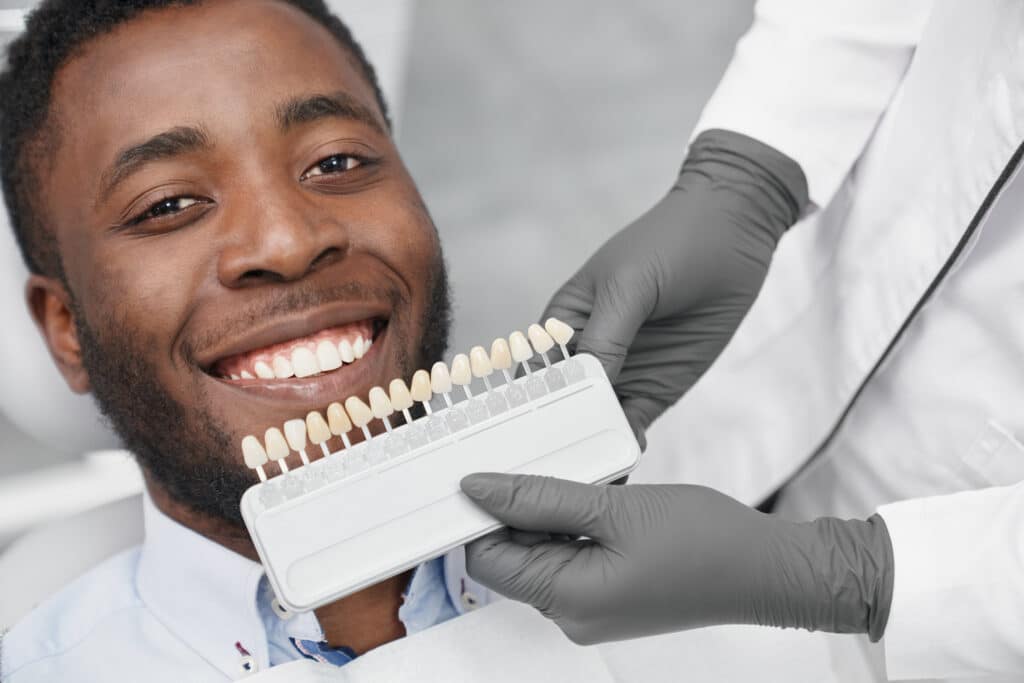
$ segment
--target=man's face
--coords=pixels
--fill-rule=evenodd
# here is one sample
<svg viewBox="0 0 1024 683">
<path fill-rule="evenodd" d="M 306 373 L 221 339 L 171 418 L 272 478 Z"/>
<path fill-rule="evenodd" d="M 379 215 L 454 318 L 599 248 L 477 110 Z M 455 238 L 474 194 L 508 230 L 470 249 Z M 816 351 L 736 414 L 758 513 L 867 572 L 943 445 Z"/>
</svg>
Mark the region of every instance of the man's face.
<svg viewBox="0 0 1024 683">
<path fill-rule="evenodd" d="M 224 0 L 145 14 L 86 46 L 58 75 L 53 104 L 60 130 L 53 161 L 42 174 L 41 203 L 55 229 L 69 289 L 83 369 L 75 388 L 91 391 L 152 477 L 180 500 L 197 509 L 236 521 L 239 495 L 255 477 L 241 464 L 240 439 L 329 404 L 403 376 L 442 354 L 447 328 L 444 270 L 436 231 L 388 133 L 371 89 L 341 45 L 324 28 L 294 8 L 269 0 Z M 260 378 L 269 370 L 285 376 L 297 348 L 316 352 L 321 343 L 358 346 L 360 339 L 374 343 L 360 360 L 309 377 Z"/>
</svg>

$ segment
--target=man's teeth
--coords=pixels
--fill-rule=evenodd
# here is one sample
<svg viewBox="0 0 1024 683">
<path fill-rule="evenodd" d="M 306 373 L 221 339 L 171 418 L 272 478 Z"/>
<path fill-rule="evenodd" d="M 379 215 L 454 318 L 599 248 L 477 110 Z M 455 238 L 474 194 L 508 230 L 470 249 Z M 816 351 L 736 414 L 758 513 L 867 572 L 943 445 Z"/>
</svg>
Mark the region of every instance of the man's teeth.
<svg viewBox="0 0 1024 683">
<path fill-rule="evenodd" d="M 255 362 L 251 370 L 229 373 L 228 378 L 232 380 L 269 379 L 305 378 L 324 372 L 330 372 L 364 357 L 371 347 L 374 340 L 357 336 L 354 341 L 342 340 L 336 344 L 328 340 L 321 340 L 315 348 L 315 352 L 306 346 L 298 346 L 288 354 L 278 354 L 268 361 L 262 360 Z"/>
</svg>

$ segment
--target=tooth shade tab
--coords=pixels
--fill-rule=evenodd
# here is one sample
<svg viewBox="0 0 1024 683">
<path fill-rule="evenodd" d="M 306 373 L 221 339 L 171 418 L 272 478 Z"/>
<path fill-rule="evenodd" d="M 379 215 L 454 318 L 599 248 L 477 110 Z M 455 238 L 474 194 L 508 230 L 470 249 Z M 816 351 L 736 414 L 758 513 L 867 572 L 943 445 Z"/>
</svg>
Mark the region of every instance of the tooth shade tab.
<svg viewBox="0 0 1024 683">
<path fill-rule="evenodd" d="M 420 369 L 414 374 L 411 383 L 411 393 L 413 400 L 421 402 L 429 402 L 433 394 L 430 374 L 425 370 Z"/>
<path fill-rule="evenodd" d="M 545 329 L 538 324 L 533 324 L 528 327 L 528 332 L 529 339 L 534 349 L 540 354 L 544 354 L 552 348 L 555 342 Z"/>
<path fill-rule="evenodd" d="M 338 346 L 339 356 L 344 363 L 353 363 L 356 358 L 352 344 L 346 339 L 339 342 Z"/>
<path fill-rule="evenodd" d="M 480 378 L 484 378 L 493 373 L 493 367 L 490 359 L 485 349 L 481 346 L 476 346 L 471 349 L 469 357 L 473 376 Z"/>
<path fill-rule="evenodd" d="M 374 418 L 371 408 L 358 397 L 353 396 L 346 399 L 344 405 L 345 409 L 352 422 L 356 427 L 365 428 Z"/>
<path fill-rule="evenodd" d="M 508 342 L 502 338 L 497 338 L 492 344 L 491 349 L 490 360 L 492 368 L 500 370 L 509 370 L 512 366 L 512 358 Z"/>
<path fill-rule="evenodd" d="M 523 333 L 519 331 L 515 331 L 510 335 L 509 342 L 512 359 L 516 362 L 524 362 L 530 359 L 534 354 L 532 349 Z"/>
<path fill-rule="evenodd" d="M 280 461 L 287 457 L 290 452 L 288 444 L 282 432 L 277 427 L 273 427 L 266 430 L 264 442 L 269 460 Z"/>
<path fill-rule="evenodd" d="M 317 345 L 316 352 L 316 358 L 320 372 L 327 372 L 338 368 L 342 366 L 342 361 L 336 345 L 332 342 L 328 340 L 323 340 Z"/>
<path fill-rule="evenodd" d="M 353 426 L 349 417 L 340 403 L 334 402 L 329 405 L 327 409 L 327 417 L 329 428 L 332 434 L 341 436 L 352 430 Z"/>
<path fill-rule="evenodd" d="M 391 404 L 395 411 L 400 411 L 407 410 L 413 406 L 413 398 L 408 387 L 402 379 L 396 378 L 389 383 L 389 391 Z"/>
<path fill-rule="evenodd" d="M 324 443 L 330 439 L 332 434 L 327 423 L 322 415 L 317 411 L 311 411 L 306 417 L 305 421 L 308 438 L 314 444 L 319 445 Z"/>
<path fill-rule="evenodd" d="M 250 435 L 243 438 L 241 445 L 244 459 L 246 466 L 253 469 L 257 468 L 268 462 L 268 456 L 262 443 L 254 436 Z"/>
<path fill-rule="evenodd" d="M 369 398 L 370 408 L 374 417 L 380 419 L 384 419 L 391 415 L 394 411 L 391 401 L 386 391 L 380 387 L 372 387 L 369 393 Z"/>
<path fill-rule="evenodd" d="M 465 354 L 458 354 L 453 359 L 451 365 L 451 372 L 450 376 L 453 383 L 462 386 L 470 385 L 472 381 L 472 375 L 469 357 Z"/>
<path fill-rule="evenodd" d="M 452 388 L 452 382 L 448 368 L 444 363 L 439 361 L 432 366 L 431 373 L 431 388 L 434 393 L 438 393 L 445 394 L 451 392 Z"/>
<path fill-rule="evenodd" d="M 556 318 L 552 317 L 545 320 L 544 327 L 557 344 L 564 346 L 571 340 L 575 333 L 575 329 L 566 323 Z"/>
<path fill-rule="evenodd" d="M 288 421 L 284 425 L 284 433 L 288 444 L 292 450 L 298 452 L 305 449 L 307 441 L 306 424 L 304 420 L 300 419 L 293 419 Z"/>
</svg>

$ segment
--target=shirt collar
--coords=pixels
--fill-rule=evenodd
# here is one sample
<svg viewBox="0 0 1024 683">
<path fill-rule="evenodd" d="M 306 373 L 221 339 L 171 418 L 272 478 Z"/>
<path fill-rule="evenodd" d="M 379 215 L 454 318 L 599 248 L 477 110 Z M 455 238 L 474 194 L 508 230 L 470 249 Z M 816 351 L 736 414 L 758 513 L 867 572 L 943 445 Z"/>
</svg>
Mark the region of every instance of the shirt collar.
<svg viewBox="0 0 1024 683">
<path fill-rule="evenodd" d="M 262 566 L 204 537 L 171 519 L 157 509 L 147 493 L 143 497 L 144 520 L 146 534 L 140 557 L 136 580 L 138 594 L 156 618 L 173 634 L 209 663 L 234 680 L 241 674 L 241 655 L 235 643 L 241 644 L 263 668 L 268 662 L 266 635 L 257 604 L 257 596 L 263 572 Z"/>
</svg>

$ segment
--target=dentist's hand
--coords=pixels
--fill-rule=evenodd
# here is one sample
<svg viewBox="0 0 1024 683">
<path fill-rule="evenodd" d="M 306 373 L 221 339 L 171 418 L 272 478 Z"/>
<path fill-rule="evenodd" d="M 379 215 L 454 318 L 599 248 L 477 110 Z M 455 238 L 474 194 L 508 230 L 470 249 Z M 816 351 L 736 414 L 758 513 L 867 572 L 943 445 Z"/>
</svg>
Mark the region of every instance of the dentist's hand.
<svg viewBox="0 0 1024 683">
<path fill-rule="evenodd" d="M 482 508 L 509 526 L 467 546 L 467 569 L 475 580 L 513 599 L 529 603 L 556 622 L 572 640 L 583 645 L 719 624 L 759 624 L 846 633 L 868 633 L 876 641 L 884 631 L 892 595 L 893 559 L 891 544 L 885 524 L 878 515 L 866 521 L 825 518 L 807 523 L 793 523 L 755 511 L 712 489 L 687 485 L 589 486 L 551 478 L 518 475 L 476 474 L 464 478 L 461 488 Z"/>
<path fill-rule="evenodd" d="M 676 184 L 658 205 L 606 242 L 552 298 L 543 317 L 557 317 L 577 329 L 576 350 L 593 354 L 601 360 L 616 389 L 631 425 L 643 447 L 645 430 L 654 419 L 683 395 L 720 353 L 759 293 L 778 239 L 797 220 L 808 201 L 806 181 L 798 164 L 773 148 L 741 134 L 721 130 L 704 131 L 693 142 Z"/>
</svg>

